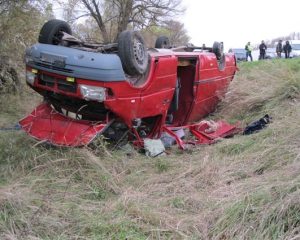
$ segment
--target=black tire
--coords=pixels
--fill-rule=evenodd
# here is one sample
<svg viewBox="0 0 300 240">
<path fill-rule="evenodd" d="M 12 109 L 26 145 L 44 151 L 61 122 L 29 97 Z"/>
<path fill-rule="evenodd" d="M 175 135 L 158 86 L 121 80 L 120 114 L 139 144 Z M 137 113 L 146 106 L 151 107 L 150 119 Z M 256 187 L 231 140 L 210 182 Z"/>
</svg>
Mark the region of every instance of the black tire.
<svg viewBox="0 0 300 240">
<path fill-rule="evenodd" d="M 223 42 L 214 42 L 212 49 L 212 51 L 216 56 L 218 60 L 221 60 L 222 55 L 224 51 L 224 47 Z"/>
<path fill-rule="evenodd" d="M 168 48 L 166 49 L 170 48 L 170 41 L 169 37 L 168 37 L 164 35 L 159 35 L 156 40 L 155 44 L 155 48 Z"/>
<path fill-rule="evenodd" d="M 145 73 L 148 67 L 148 55 L 144 39 L 140 32 L 132 30 L 127 30 L 122 32 L 119 36 L 118 41 L 118 54 L 121 60 L 122 65 L 125 72 L 130 75 L 140 75 Z"/>
<path fill-rule="evenodd" d="M 61 20 L 53 19 L 51 20 L 50 20 L 44 24 L 40 32 L 38 42 L 41 43 L 46 44 L 59 45 L 59 44 L 61 41 L 63 35 L 62 31 L 63 31 L 71 35 L 72 35 L 72 31 L 71 28 L 68 23 L 65 22 Z"/>
</svg>

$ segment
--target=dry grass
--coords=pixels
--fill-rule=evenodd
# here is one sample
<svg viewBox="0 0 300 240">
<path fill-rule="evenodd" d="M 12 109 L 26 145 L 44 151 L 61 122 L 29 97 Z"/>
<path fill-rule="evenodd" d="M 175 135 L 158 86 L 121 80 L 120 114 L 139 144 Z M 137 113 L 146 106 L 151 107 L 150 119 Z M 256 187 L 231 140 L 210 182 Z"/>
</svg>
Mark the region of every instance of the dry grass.
<svg viewBox="0 0 300 240">
<path fill-rule="evenodd" d="M 89 147 L 80 149 L 68 149 L 52 148 L 36 143 L 21 132 L 6 131 L 1 133 L 0 144 L 0 239 L 290 239 L 300 239 L 300 192 L 299 188 L 300 176 L 300 153 L 299 149 L 300 131 L 298 121 L 300 113 L 300 86 L 299 71 L 296 67 L 300 59 L 294 59 L 290 61 L 262 61 L 241 64 L 239 72 L 230 86 L 230 92 L 212 118 L 223 119 L 230 123 L 242 121 L 244 126 L 268 113 L 274 120 L 264 131 L 248 136 L 238 135 L 209 146 L 191 146 L 188 151 L 183 151 L 174 146 L 168 150 L 172 153 L 165 157 L 150 158 L 128 146 L 122 150 L 109 151 L 109 147 L 100 141 Z M 27 106 L 19 104 L 20 112 L 27 112 Z"/>
<path fill-rule="evenodd" d="M 19 120 L 29 114 L 34 108 L 36 106 L 42 102 L 42 97 L 27 86 L 24 85 L 20 91 L 21 92 L 13 92 L 10 94 L 5 94 L 0 91 L 0 129 L 5 128 L 12 127 L 17 124 Z"/>
</svg>

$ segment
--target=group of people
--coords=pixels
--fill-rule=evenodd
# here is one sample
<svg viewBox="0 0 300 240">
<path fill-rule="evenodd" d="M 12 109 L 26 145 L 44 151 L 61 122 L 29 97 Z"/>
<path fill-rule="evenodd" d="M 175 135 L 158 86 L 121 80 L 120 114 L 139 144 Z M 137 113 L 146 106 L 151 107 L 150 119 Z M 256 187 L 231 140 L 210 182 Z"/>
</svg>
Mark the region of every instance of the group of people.
<svg viewBox="0 0 300 240">
<path fill-rule="evenodd" d="M 290 58 L 290 53 L 292 49 L 291 44 L 290 46 L 289 41 L 286 41 L 286 43 L 283 47 L 282 42 L 282 40 L 279 40 L 278 44 L 276 46 L 277 59 L 281 59 L 281 53 L 284 52 L 285 54 L 285 58 Z M 267 47 L 263 39 L 261 43 L 259 46 L 260 53 L 259 58 L 259 60 L 265 59 L 265 56 Z M 250 44 L 250 42 L 248 42 L 245 47 L 246 53 L 246 61 L 248 61 L 248 57 L 250 57 L 251 61 L 253 61 L 252 54 L 252 48 Z"/>
<path fill-rule="evenodd" d="M 285 58 L 290 58 L 290 53 L 292 50 L 292 48 L 290 44 L 289 45 L 289 41 L 286 41 L 286 43 L 283 47 L 282 44 L 282 40 L 279 40 L 279 41 L 276 47 L 277 57 L 279 60 L 281 57 L 281 53 L 284 52 L 285 54 Z"/>
</svg>

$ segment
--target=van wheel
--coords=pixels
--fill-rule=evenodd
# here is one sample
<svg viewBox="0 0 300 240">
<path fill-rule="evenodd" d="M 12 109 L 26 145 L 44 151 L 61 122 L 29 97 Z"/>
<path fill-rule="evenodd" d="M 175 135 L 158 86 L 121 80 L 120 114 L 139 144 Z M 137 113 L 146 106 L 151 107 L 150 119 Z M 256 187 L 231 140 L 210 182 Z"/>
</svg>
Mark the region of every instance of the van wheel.
<svg viewBox="0 0 300 240">
<path fill-rule="evenodd" d="M 50 20 L 44 24 L 40 32 L 38 42 L 44 44 L 58 45 L 60 44 L 62 40 L 63 34 L 62 32 L 65 32 L 71 35 L 73 33 L 72 32 L 71 28 L 67 22 L 61 20 L 55 19 L 51 19 L 53 20 Z"/>
<path fill-rule="evenodd" d="M 218 60 L 218 67 L 220 71 L 223 71 L 225 69 L 226 63 L 226 58 L 224 53 L 223 52 L 220 58 L 220 60 Z"/>
<path fill-rule="evenodd" d="M 223 54 L 224 49 L 223 42 L 214 42 L 212 49 L 212 51 L 216 56 L 218 60 L 221 60 L 221 58 Z"/>
<path fill-rule="evenodd" d="M 148 55 L 144 39 L 140 32 L 132 30 L 127 30 L 122 32 L 119 36 L 118 41 L 118 54 L 121 60 L 122 65 L 125 72 L 130 75 L 140 75 L 145 73 L 148 67 Z"/>
<path fill-rule="evenodd" d="M 168 48 L 166 49 L 170 48 L 170 41 L 169 37 L 168 37 L 164 35 L 159 35 L 156 40 L 155 44 L 155 48 Z"/>
</svg>

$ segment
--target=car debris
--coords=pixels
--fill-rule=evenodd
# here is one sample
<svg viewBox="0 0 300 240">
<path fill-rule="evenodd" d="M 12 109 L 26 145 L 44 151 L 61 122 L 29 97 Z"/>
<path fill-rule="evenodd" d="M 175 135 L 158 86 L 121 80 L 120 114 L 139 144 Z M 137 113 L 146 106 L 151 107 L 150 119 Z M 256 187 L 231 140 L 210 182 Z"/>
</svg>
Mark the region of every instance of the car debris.
<svg viewBox="0 0 300 240">
<path fill-rule="evenodd" d="M 155 48 L 146 48 L 144 40 L 140 32 L 133 30 L 123 31 L 119 36 L 118 43 L 106 44 L 81 40 L 73 37 L 70 26 L 64 21 L 53 19 L 44 24 L 40 32 L 38 42 L 27 48 L 24 57 L 24 62 L 26 66 L 26 79 L 27 85 L 42 96 L 44 101 L 19 123 L 23 130 L 35 139 L 57 146 L 76 147 L 87 145 L 100 135 L 110 136 L 120 138 L 127 137 L 135 147 L 143 147 L 147 139 L 160 139 L 163 133 L 170 134 L 182 149 L 186 149 L 186 144 L 207 144 L 214 143 L 218 137 L 222 137 L 242 130 L 238 127 L 239 123 L 231 126 L 222 121 L 212 122 L 203 121 L 196 123 L 216 110 L 217 106 L 224 97 L 229 85 L 238 69 L 236 59 L 233 53 L 223 53 L 223 42 L 214 42 L 212 47 L 203 46 L 199 47 L 189 44 L 183 46 L 171 47 L 169 39 L 163 35 L 159 36 L 156 41 Z M 197 139 L 193 141 L 184 141 L 175 131 L 188 129 Z M 217 128 L 211 129 L 218 124 Z"/>
<path fill-rule="evenodd" d="M 163 156 L 167 155 L 165 148 L 161 140 L 159 139 L 144 139 L 144 147 L 146 156 L 155 157 L 159 156 Z"/>
<path fill-rule="evenodd" d="M 0 129 L 0 131 L 4 131 L 17 130 L 21 130 L 22 129 L 20 125 L 18 124 L 13 125 L 15 126 L 9 127 L 8 127 Z"/>
<path fill-rule="evenodd" d="M 243 129 L 243 135 L 248 135 L 259 132 L 260 131 L 266 128 L 269 123 L 270 125 L 271 121 L 272 117 L 271 117 L 267 114 L 260 118 L 259 120 L 255 121 L 248 125 Z"/>
</svg>

